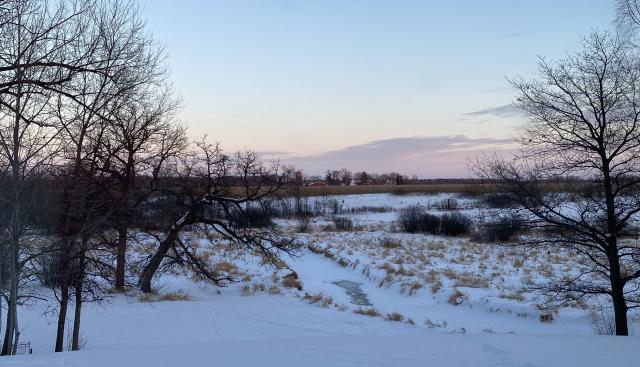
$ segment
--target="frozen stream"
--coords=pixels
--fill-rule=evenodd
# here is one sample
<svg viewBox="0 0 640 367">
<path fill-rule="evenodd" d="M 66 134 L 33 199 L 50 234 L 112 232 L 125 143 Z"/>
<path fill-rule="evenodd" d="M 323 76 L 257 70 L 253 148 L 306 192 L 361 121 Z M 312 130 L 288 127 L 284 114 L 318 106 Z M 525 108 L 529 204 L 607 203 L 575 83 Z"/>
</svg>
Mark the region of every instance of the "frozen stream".
<svg viewBox="0 0 640 367">
<path fill-rule="evenodd" d="M 372 306 L 368 299 L 366 294 L 361 290 L 361 283 L 346 280 L 342 280 L 337 282 L 333 282 L 333 284 L 337 285 L 345 289 L 347 295 L 351 297 L 352 301 L 355 305 L 362 306 Z"/>
</svg>

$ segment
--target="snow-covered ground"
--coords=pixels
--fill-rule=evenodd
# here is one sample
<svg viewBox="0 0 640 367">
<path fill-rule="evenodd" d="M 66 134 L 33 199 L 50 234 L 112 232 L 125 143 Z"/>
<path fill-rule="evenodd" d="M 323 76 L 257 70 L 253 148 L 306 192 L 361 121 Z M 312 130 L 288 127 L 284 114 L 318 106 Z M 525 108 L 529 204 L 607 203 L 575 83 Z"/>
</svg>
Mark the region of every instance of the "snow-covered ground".
<svg viewBox="0 0 640 367">
<path fill-rule="evenodd" d="M 232 274 L 240 281 L 220 290 L 193 279 L 187 274 L 164 274 L 156 283 L 160 294 L 150 302 L 135 293 L 114 295 L 104 304 L 88 304 L 83 312 L 82 333 L 85 344 L 81 352 L 51 353 L 55 335 L 55 317 L 42 302 L 21 308 L 21 339 L 32 343 L 34 354 L 0 359 L 0 365 L 21 366 L 306 366 L 596 366 L 617 363 L 631 366 L 640 337 L 596 336 L 592 317 L 584 305 L 550 311 L 542 309 L 537 295 L 522 293 L 520 287 L 530 279 L 565 270 L 570 259 L 560 253 L 542 253 L 526 257 L 512 249 L 459 239 L 397 233 L 393 222 L 400 208 L 416 204 L 427 206 L 450 195 L 427 196 L 417 195 L 398 196 L 377 194 L 336 197 L 344 209 L 366 206 L 391 208 L 385 211 L 343 215 L 353 219 L 357 232 L 339 232 L 330 229 L 330 217 L 317 217 L 311 222 L 311 233 L 296 234 L 305 247 L 299 257 L 283 257 L 279 266 L 263 266 L 259 258 L 241 253 L 224 253 L 208 244 L 212 262 L 217 262 L 221 270 Z M 296 272 L 303 290 L 296 289 L 297 282 L 286 283 L 283 278 Z M 466 211 L 474 211 L 471 200 L 459 199 L 459 205 Z M 365 299 L 348 294 L 345 284 L 355 287 Z M 280 221 L 293 230 L 295 221 Z M 162 301 L 163 295 L 168 299 L 186 299 L 179 301 Z"/>
</svg>

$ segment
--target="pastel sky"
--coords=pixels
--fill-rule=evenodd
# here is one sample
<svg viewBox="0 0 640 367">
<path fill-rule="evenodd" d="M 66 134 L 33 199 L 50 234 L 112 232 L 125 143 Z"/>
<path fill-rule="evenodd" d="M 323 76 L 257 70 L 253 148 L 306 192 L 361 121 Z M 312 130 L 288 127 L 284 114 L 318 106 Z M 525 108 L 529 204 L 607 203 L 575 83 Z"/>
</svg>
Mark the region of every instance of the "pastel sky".
<svg viewBox="0 0 640 367">
<path fill-rule="evenodd" d="M 534 76 L 537 56 L 557 58 L 579 47 L 580 38 L 592 30 L 609 28 L 614 16 L 614 0 L 510 0 L 456 1 L 256 0 L 198 1 L 140 0 L 151 31 L 168 51 L 173 83 L 185 102 L 180 117 L 187 124 L 193 137 L 207 134 L 211 140 L 220 141 L 227 151 L 251 149 L 296 165 L 310 174 L 322 173 L 329 168 L 345 168 L 378 172 L 395 171 L 427 177 L 467 177 L 467 160 L 482 151 L 507 148 L 524 120 L 510 105 L 515 96 L 505 76 Z"/>
</svg>

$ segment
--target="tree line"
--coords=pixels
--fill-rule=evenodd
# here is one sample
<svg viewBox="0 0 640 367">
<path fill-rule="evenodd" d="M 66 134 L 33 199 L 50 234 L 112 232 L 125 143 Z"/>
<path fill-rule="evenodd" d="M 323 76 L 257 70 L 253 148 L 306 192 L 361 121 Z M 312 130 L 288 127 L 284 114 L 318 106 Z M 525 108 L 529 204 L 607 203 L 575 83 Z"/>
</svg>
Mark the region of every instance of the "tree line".
<svg viewBox="0 0 640 367">
<path fill-rule="evenodd" d="M 359 171 L 354 173 L 344 167 L 338 170 L 327 170 L 324 176 L 324 181 L 329 185 L 386 185 L 384 184 L 400 185 L 412 182 L 408 177 L 396 172 L 384 173 L 380 174 L 376 173 L 369 173 L 365 171 Z M 310 177 L 309 180 L 313 181 L 314 177 Z"/>
</svg>

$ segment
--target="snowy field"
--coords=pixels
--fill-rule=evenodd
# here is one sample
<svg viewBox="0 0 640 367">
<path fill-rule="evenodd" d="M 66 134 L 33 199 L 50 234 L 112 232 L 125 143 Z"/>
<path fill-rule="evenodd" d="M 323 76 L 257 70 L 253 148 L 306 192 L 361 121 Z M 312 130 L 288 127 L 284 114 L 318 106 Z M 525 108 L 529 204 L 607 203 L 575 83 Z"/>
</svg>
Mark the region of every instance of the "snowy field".
<svg viewBox="0 0 640 367">
<path fill-rule="evenodd" d="M 336 197 L 344 217 L 352 219 L 355 228 L 351 232 L 332 229 L 332 216 L 324 215 L 313 217 L 305 233 L 296 233 L 297 221 L 279 220 L 303 244 L 300 256 L 283 258 L 277 266 L 264 265 L 264 260 L 250 254 L 226 251 L 193 236 L 220 271 L 229 273 L 239 281 L 220 289 L 206 284 L 186 273 L 165 274 L 156 281 L 157 294 L 148 298 L 133 291 L 127 294 L 114 294 L 103 304 L 87 304 L 82 319 L 83 348 L 81 352 L 52 353 L 56 319 L 48 304 L 37 302 L 21 307 L 21 340 L 32 342 L 33 354 L 0 359 L 2 366 L 339 366 L 599 366 L 606 364 L 632 365 L 640 338 L 602 336 L 602 321 L 589 305 L 580 303 L 559 309 L 545 309 L 539 295 L 522 291 L 523 286 L 537 279 L 568 271 L 576 260 L 560 252 L 523 253 L 511 247 L 479 243 L 466 237 L 454 238 L 399 232 L 395 221 L 399 209 L 418 204 L 438 210 L 437 203 L 452 196 L 370 194 Z M 473 199 L 457 198 L 459 210 L 470 215 L 478 214 Z M 632 335 L 640 331 L 637 315 L 632 315 Z"/>
</svg>

